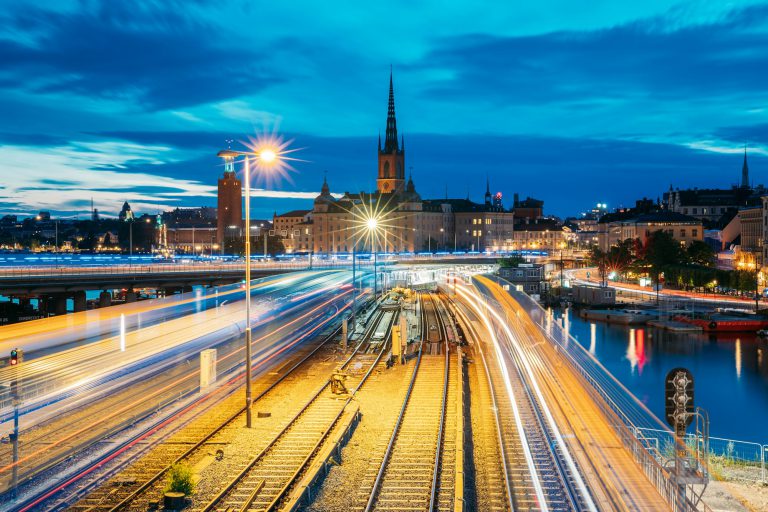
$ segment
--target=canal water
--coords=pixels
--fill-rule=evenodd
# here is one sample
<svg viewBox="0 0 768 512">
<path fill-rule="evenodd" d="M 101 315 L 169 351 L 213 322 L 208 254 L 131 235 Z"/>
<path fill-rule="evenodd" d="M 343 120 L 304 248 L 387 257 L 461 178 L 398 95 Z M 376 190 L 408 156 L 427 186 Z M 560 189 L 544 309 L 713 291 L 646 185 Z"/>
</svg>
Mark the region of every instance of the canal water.
<svg viewBox="0 0 768 512">
<path fill-rule="evenodd" d="M 654 328 L 622 326 L 582 320 L 575 309 L 567 309 L 571 335 L 592 354 L 663 421 L 664 415 L 664 379 L 668 371 L 676 367 L 685 367 L 692 371 L 695 383 L 695 404 L 709 411 L 711 423 L 710 432 L 713 436 L 768 444 L 768 342 L 748 333 L 714 334 L 678 334 Z M 564 310 L 555 310 L 555 318 L 562 318 Z"/>
</svg>

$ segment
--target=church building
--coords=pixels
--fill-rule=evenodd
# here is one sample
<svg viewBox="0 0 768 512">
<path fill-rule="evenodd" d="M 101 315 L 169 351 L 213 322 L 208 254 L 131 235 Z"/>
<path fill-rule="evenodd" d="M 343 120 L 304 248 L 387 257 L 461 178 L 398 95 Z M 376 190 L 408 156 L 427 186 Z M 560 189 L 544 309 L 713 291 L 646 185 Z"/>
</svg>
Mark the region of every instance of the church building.
<svg viewBox="0 0 768 512">
<path fill-rule="evenodd" d="M 312 211 L 302 212 L 302 218 L 293 223 L 290 232 L 281 232 L 286 247 L 297 253 L 313 252 L 323 254 L 350 253 L 355 246 L 357 251 L 366 252 L 375 249 L 379 252 L 407 252 L 469 250 L 479 251 L 512 249 L 513 212 L 502 208 L 500 192 L 494 199 L 487 184 L 485 205 L 474 203 L 468 199 L 452 199 L 422 200 L 410 175 L 406 181 L 405 170 L 405 142 L 402 136 L 398 139 L 393 80 L 390 73 L 388 107 L 384 143 L 379 136 L 378 149 L 377 188 L 374 192 L 345 193 L 338 199 L 331 194 L 328 182 L 324 179 L 320 194 L 315 198 Z M 281 215 L 275 215 L 274 223 L 276 226 Z"/>
</svg>

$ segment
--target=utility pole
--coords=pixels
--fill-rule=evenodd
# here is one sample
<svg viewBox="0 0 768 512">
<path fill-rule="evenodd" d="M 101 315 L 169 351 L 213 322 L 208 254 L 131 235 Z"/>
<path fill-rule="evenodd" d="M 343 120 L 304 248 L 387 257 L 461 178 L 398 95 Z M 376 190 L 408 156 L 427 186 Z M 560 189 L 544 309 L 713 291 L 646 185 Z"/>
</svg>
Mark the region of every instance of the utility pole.
<svg viewBox="0 0 768 512">
<path fill-rule="evenodd" d="M 17 496 L 18 476 L 19 446 L 19 407 L 21 403 L 22 396 L 21 389 L 21 377 L 20 368 L 23 361 L 23 350 L 18 348 L 11 350 L 10 365 L 14 368 L 13 380 L 11 383 L 11 392 L 13 407 L 13 431 L 10 436 L 12 443 L 12 461 L 13 465 L 12 472 L 11 493 L 14 500 Z"/>
</svg>

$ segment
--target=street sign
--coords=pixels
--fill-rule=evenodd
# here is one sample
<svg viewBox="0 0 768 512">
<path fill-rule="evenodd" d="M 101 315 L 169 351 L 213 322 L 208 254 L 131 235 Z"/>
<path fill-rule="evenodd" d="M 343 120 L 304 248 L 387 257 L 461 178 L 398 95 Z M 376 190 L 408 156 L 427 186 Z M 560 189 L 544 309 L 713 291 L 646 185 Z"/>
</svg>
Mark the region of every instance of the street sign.
<svg viewBox="0 0 768 512">
<path fill-rule="evenodd" d="M 682 368 L 676 368 L 669 371 L 665 379 L 665 414 L 668 424 L 677 432 L 685 429 L 692 421 L 695 410 L 694 405 L 694 382 L 692 374 L 688 369 Z"/>
</svg>

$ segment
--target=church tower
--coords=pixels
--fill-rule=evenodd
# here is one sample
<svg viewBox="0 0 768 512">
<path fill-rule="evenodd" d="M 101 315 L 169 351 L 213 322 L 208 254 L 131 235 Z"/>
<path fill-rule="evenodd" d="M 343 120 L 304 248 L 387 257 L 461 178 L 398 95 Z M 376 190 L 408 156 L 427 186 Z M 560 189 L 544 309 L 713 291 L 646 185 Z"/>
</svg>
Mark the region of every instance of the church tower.
<svg viewBox="0 0 768 512">
<path fill-rule="evenodd" d="M 741 188 L 748 189 L 750 185 L 749 180 L 749 172 L 747 160 L 747 149 L 745 144 L 744 153 L 744 157 L 742 169 L 741 182 Z"/>
<path fill-rule="evenodd" d="M 379 137 L 377 189 L 379 193 L 386 194 L 393 193 L 402 194 L 405 185 L 404 172 L 404 139 L 398 145 L 395 111 L 392 72 L 390 77 L 388 111 L 384 147 L 382 148 L 380 135 Z"/>
</svg>

